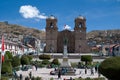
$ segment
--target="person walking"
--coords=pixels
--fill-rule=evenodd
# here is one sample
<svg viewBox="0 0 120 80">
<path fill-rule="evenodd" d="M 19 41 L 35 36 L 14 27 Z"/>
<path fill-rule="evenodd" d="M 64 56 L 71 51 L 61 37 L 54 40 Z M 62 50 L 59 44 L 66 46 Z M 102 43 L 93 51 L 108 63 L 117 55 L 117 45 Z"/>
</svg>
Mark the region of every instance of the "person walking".
<svg viewBox="0 0 120 80">
<path fill-rule="evenodd" d="M 58 79 L 61 78 L 61 71 L 59 69 L 58 75 Z"/>
<path fill-rule="evenodd" d="M 30 72 L 29 74 L 30 80 L 32 77 L 32 72 Z"/>
<path fill-rule="evenodd" d="M 20 80 L 22 80 L 23 77 L 21 73 L 20 76 Z"/>
<path fill-rule="evenodd" d="M 87 66 L 85 69 L 85 74 L 87 74 Z"/>
<path fill-rule="evenodd" d="M 37 72 L 37 63 L 35 66 Z"/>
<path fill-rule="evenodd" d="M 92 66 L 91 69 L 91 75 L 94 75 L 94 72 Z"/>
</svg>

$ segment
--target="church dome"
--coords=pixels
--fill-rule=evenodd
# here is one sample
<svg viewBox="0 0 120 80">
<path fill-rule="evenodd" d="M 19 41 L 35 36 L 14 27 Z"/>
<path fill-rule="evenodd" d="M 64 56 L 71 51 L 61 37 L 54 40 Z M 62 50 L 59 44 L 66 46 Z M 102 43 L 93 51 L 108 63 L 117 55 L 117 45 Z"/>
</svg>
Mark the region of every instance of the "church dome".
<svg viewBox="0 0 120 80">
<path fill-rule="evenodd" d="M 79 19 L 83 19 L 81 20 L 85 19 L 85 17 L 80 15 L 81 16 L 76 17 Z"/>
<path fill-rule="evenodd" d="M 51 19 L 56 19 L 55 16 L 52 15 L 48 18 Z"/>
</svg>

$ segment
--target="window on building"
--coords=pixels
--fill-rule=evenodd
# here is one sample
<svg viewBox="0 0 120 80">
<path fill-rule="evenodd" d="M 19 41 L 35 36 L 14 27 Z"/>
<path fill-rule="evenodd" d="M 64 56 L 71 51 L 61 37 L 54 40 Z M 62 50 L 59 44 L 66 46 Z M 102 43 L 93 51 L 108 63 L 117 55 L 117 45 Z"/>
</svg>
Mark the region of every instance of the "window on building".
<svg viewBox="0 0 120 80">
<path fill-rule="evenodd" d="M 53 27 L 53 23 L 51 21 L 50 26 L 52 29 Z"/>
<path fill-rule="evenodd" d="M 80 22 L 79 24 L 79 28 L 81 28 L 82 27 L 82 23 Z"/>
</svg>

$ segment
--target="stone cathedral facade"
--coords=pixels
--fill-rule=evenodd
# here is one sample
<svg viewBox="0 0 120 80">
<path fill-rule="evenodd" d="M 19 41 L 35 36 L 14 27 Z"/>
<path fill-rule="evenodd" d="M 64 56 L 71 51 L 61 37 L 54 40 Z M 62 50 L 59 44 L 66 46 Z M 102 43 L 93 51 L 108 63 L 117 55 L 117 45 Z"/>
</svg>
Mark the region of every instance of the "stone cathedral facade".
<svg viewBox="0 0 120 80">
<path fill-rule="evenodd" d="M 75 17 L 74 24 L 75 22 L 74 29 L 75 30 L 71 31 L 67 29 L 66 29 L 62 31 L 58 31 L 57 20 L 58 19 L 53 16 L 50 16 L 50 17 L 46 19 L 46 41 L 45 52 L 62 53 L 63 53 L 64 41 L 65 37 L 67 40 L 67 47 L 68 53 L 86 53 L 90 51 L 90 50 L 87 44 L 86 35 L 86 19 L 82 16 L 80 16 L 76 18 Z"/>
</svg>

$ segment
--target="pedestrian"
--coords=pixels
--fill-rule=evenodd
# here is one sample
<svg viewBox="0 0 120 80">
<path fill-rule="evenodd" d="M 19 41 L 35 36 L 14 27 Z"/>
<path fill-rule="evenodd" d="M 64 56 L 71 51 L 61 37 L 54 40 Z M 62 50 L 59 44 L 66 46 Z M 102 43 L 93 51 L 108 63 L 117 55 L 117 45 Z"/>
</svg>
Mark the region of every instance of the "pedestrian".
<svg viewBox="0 0 120 80">
<path fill-rule="evenodd" d="M 97 66 L 95 66 L 95 72 L 99 71 L 97 70 Z"/>
<path fill-rule="evenodd" d="M 61 78 L 61 71 L 59 69 L 58 74 L 58 79 Z"/>
<path fill-rule="evenodd" d="M 55 71 L 57 71 L 56 66 L 54 70 Z"/>
<path fill-rule="evenodd" d="M 35 64 L 35 68 L 37 72 L 37 64 Z"/>
<path fill-rule="evenodd" d="M 85 74 L 87 74 L 87 68 L 85 68 Z"/>
<path fill-rule="evenodd" d="M 20 74 L 20 80 L 22 80 L 22 74 Z"/>
<path fill-rule="evenodd" d="M 91 69 L 91 75 L 94 75 L 94 72 L 92 66 Z"/>
<path fill-rule="evenodd" d="M 98 72 L 98 77 L 100 78 L 101 75 L 99 71 Z"/>
<path fill-rule="evenodd" d="M 79 73 L 80 75 L 81 73 L 81 69 Z"/>
<path fill-rule="evenodd" d="M 71 76 L 70 79 L 71 80 L 73 80 Z"/>
<path fill-rule="evenodd" d="M 29 74 L 30 80 L 32 77 L 32 72 L 30 72 Z"/>
</svg>

